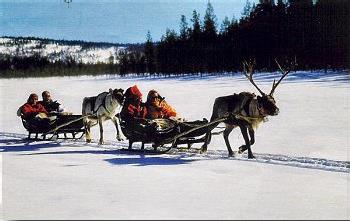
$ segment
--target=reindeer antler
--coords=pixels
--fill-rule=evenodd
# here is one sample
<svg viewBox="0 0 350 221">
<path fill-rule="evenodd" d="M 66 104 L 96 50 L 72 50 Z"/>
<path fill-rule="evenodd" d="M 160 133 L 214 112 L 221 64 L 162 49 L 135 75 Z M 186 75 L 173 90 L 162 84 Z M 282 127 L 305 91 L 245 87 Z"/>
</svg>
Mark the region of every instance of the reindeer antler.
<svg viewBox="0 0 350 221">
<path fill-rule="evenodd" d="M 296 61 L 290 62 L 290 68 L 289 66 L 288 70 L 284 70 L 281 66 L 277 60 L 276 58 L 275 61 L 277 64 L 281 73 L 282 73 L 282 77 L 280 79 L 276 84 L 275 82 L 275 78 L 274 80 L 270 94 L 270 96 L 273 96 L 273 94 L 276 88 L 285 77 L 290 73 L 291 69 L 295 67 L 296 65 Z"/>
<path fill-rule="evenodd" d="M 253 62 L 251 61 L 247 62 L 245 59 L 242 63 L 243 63 L 244 74 L 247 78 L 255 87 L 261 94 L 262 95 L 264 96 L 265 94 L 255 83 L 253 79 L 254 70 L 255 60 Z M 247 73 L 249 73 L 249 77 L 248 75 Z"/>
</svg>

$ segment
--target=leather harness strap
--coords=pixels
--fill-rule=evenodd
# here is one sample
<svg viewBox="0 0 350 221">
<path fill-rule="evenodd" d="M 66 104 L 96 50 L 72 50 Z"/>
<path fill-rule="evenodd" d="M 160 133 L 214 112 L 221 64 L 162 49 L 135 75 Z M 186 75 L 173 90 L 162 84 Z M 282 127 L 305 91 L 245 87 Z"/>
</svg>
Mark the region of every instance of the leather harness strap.
<svg viewBox="0 0 350 221">
<path fill-rule="evenodd" d="M 245 103 L 244 103 L 242 108 L 240 109 L 243 110 L 244 110 L 248 117 L 249 115 L 250 117 L 250 110 L 249 112 L 251 102 L 252 100 L 252 98 L 248 98 L 250 99 L 247 99 Z"/>
<path fill-rule="evenodd" d="M 101 106 L 105 108 L 104 109 L 110 113 L 110 112 L 111 111 L 107 110 L 106 105 L 106 98 L 108 94 L 108 92 L 103 92 L 101 93 L 97 96 L 92 98 L 95 98 L 91 101 L 93 106 L 95 106 L 95 103 L 98 96 L 102 96 L 102 94 L 106 94 L 103 99 L 102 103 L 96 108 L 94 108 L 93 113 L 93 114 L 97 114 L 97 112 Z"/>
</svg>

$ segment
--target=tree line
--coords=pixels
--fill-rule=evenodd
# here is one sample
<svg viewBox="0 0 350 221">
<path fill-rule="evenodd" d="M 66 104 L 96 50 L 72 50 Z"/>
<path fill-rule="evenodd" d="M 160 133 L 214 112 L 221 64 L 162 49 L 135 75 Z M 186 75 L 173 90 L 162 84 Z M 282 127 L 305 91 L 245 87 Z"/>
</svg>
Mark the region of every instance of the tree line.
<svg viewBox="0 0 350 221">
<path fill-rule="evenodd" d="M 296 60 L 299 69 L 311 70 L 316 69 L 340 69 L 349 68 L 350 60 L 349 16 L 350 6 L 350 1 L 346 0 L 297 0 L 260 0 L 259 4 L 255 5 L 247 1 L 242 13 L 242 17 L 238 20 L 233 16 L 230 20 L 227 16 L 219 27 L 213 7 L 209 1 L 203 20 L 198 12 L 194 10 L 189 23 L 185 15 L 181 16 L 179 32 L 168 29 L 159 42 L 153 42 L 150 33 L 147 34 L 147 40 L 144 47 L 143 56 L 132 54 L 125 55 L 124 60 L 121 64 L 125 71 L 135 71 L 135 65 L 145 68 L 141 72 L 145 71 L 152 74 L 161 73 L 187 73 L 210 72 L 227 72 L 241 70 L 243 60 L 255 59 L 259 70 L 273 70 L 277 68 L 274 60 Z"/>
</svg>

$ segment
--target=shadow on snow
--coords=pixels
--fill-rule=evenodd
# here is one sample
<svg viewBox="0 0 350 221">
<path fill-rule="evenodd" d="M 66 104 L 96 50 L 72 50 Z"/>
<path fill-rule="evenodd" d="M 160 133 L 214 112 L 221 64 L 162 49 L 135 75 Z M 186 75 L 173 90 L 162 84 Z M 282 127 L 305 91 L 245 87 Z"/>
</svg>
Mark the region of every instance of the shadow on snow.
<svg viewBox="0 0 350 221">
<path fill-rule="evenodd" d="M 30 151 L 34 151 L 39 150 L 45 148 L 59 147 L 62 144 L 52 141 L 40 141 L 34 142 L 26 139 L 26 135 L 23 134 L 9 133 L 0 132 L 0 152 L 13 152 Z"/>
<path fill-rule="evenodd" d="M 122 158 L 118 158 L 106 159 L 105 161 L 115 165 L 131 165 L 140 166 L 161 165 L 171 165 L 188 164 L 197 160 L 191 159 L 184 159 L 180 157 L 176 158 L 162 157 L 159 156 L 155 157 L 148 157 L 144 154 L 140 154 L 139 157 Z"/>
<path fill-rule="evenodd" d="M 33 142 L 26 140 L 26 136 L 23 134 L 8 133 L 0 132 L 0 151 L 5 152 L 37 151 L 43 149 L 55 147 L 64 147 L 68 145 L 70 147 L 90 147 L 95 149 L 85 150 L 78 150 L 56 151 L 45 152 L 25 153 L 22 155 L 41 155 L 64 154 L 97 154 L 114 155 L 114 158 L 103 160 L 114 165 L 131 165 L 138 166 L 161 165 L 174 165 L 187 164 L 201 160 L 222 160 L 245 161 L 251 163 L 256 163 L 276 165 L 310 169 L 314 169 L 332 172 L 337 172 L 350 173 L 350 161 L 341 161 L 319 158 L 291 156 L 285 155 L 275 154 L 255 153 L 256 159 L 247 159 L 247 154 L 237 155 L 234 157 L 227 157 L 227 150 L 210 150 L 205 154 L 199 154 L 197 149 L 191 149 L 185 152 L 175 149 L 165 154 L 159 154 L 152 152 L 131 152 L 123 149 L 127 148 L 128 144 L 124 142 L 115 142 L 105 145 L 99 145 L 96 143 L 87 143 L 81 140 L 71 141 L 59 141 L 55 140 L 51 141 L 37 141 Z"/>
</svg>

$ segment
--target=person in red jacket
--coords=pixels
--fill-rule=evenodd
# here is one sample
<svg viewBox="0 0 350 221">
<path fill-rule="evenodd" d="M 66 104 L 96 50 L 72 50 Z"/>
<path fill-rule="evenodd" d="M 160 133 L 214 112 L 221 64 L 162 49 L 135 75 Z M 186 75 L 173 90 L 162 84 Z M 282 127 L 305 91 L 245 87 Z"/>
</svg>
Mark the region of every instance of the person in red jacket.
<svg viewBox="0 0 350 221">
<path fill-rule="evenodd" d="M 42 105 L 38 103 L 38 95 L 34 93 L 32 93 L 27 100 L 27 103 L 26 103 L 19 108 L 18 114 L 29 123 L 29 125 L 33 127 L 46 128 L 50 127 L 50 120 L 48 117 L 48 113 L 46 109 Z"/>
<path fill-rule="evenodd" d="M 122 119 L 129 123 L 130 122 L 136 119 L 144 118 L 145 116 L 145 112 L 144 106 L 142 102 L 142 94 L 136 85 L 134 85 L 126 90 L 124 94 L 125 98 L 124 104 L 120 114 Z"/>
<path fill-rule="evenodd" d="M 146 136 L 151 136 L 153 135 L 157 125 L 156 124 L 145 119 L 146 113 L 146 109 L 142 100 L 142 94 L 136 85 L 130 87 L 126 90 L 124 94 L 125 98 L 123 107 L 120 113 L 120 117 L 125 124 L 127 129 L 131 133 L 138 132 L 136 133 L 142 134 Z"/>
</svg>

